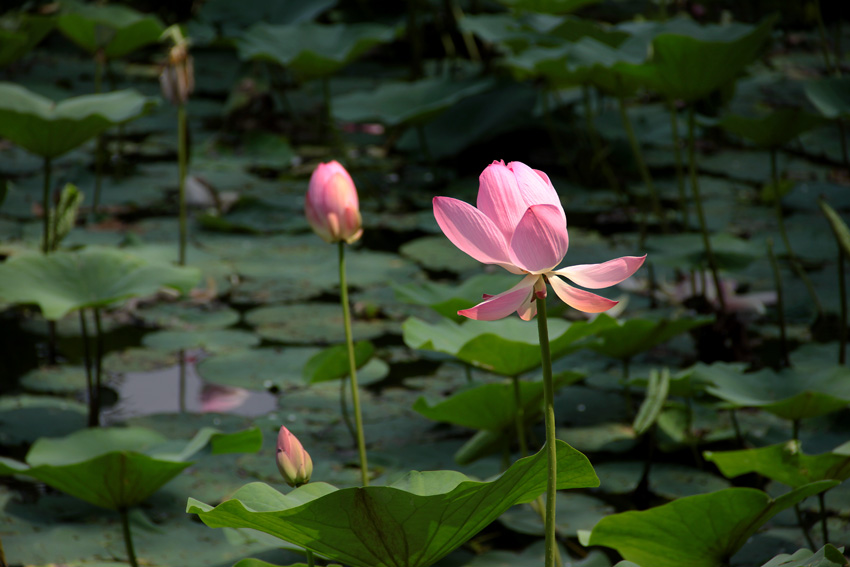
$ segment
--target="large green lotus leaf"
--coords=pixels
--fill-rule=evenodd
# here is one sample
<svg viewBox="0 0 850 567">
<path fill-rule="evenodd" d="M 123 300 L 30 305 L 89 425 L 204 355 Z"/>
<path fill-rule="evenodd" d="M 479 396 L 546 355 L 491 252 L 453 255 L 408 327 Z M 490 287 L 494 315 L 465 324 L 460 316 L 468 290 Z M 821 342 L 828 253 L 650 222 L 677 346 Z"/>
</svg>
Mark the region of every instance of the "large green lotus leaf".
<svg viewBox="0 0 850 567">
<path fill-rule="evenodd" d="M 780 554 L 775 557 L 760 567 L 845 567 L 850 564 L 842 551 L 830 544 L 827 544 L 815 553 L 807 549 L 801 549 L 792 554 Z"/>
<path fill-rule="evenodd" d="M 584 545 L 600 545 L 616 549 L 626 560 L 653 567 L 719 567 L 727 564 L 729 560 L 760 527 L 775 515 L 808 497 L 822 492 L 837 485 L 838 481 L 823 481 L 805 485 L 776 499 L 759 490 L 748 488 L 730 488 L 708 494 L 685 497 L 645 511 L 629 511 L 604 518 L 595 526 L 590 534 L 579 534 Z"/>
<path fill-rule="evenodd" d="M 311 357 L 304 366 L 302 372 L 306 382 L 311 383 L 317 383 L 336 380 L 346 377 L 350 374 L 350 363 L 347 344 L 341 344 L 326 348 Z M 353 345 L 355 368 L 360 369 L 373 358 L 375 350 L 374 345 L 367 341 L 360 341 Z"/>
<path fill-rule="evenodd" d="M 60 319 L 74 309 L 103 307 L 124 299 L 152 294 L 166 286 L 186 293 L 198 282 L 199 274 L 195 268 L 180 267 L 159 263 L 150 263 L 117 249 L 92 247 L 72 252 L 57 252 L 49 255 L 35 254 L 17 255 L 0 264 L 0 298 L 11 303 L 34 303 L 39 305 L 45 318 L 51 320 Z"/>
<path fill-rule="evenodd" d="M 27 54 L 56 26 L 54 17 L 22 13 L 18 14 L 9 13 L 0 19 L 0 68 L 5 67 Z"/>
<path fill-rule="evenodd" d="M 84 404 L 71 400 L 52 396 L 18 395 L 0 397 L 0 445 L 7 446 L 30 444 L 42 437 L 66 434 L 85 427 L 88 408 Z"/>
<path fill-rule="evenodd" d="M 539 339 L 537 326 L 516 318 L 507 318 L 497 321 L 468 321 L 461 326 L 446 318 L 433 325 L 412 316 L 402 325 L 405 343 L 412 348 L 430 350 L 449 354 L 471 365 L 505 376 L 517 376 L 541 366 Z M 590 343 L 589 339 L 604 329 L 616 324 L 612 319 L 598 318 L 590 322 L 569 322 L 552 318 L 549 323 L 550 349 L 553 358 L 577 350 Z"/>
<path fill-rule="evenodd" d="M 445 422 L 480 430 L 499 431 L 514 427 L 517 410 L 514 386 L 509 380 L 504 382 L 479 385 L 459 392 L 444 400 L 432 405 L 423 397 L 418 398 L 412 408 L 422 415 L 435 421 Z M 541 413 L 543 394 L 543 381 L 521 381 L 519 383 L 520 405 L 529 422 Z M 584 378 L 583 374 L 575 372 L 558 373 L 553 379 L 556 389 Z"/>
<path fill-rule="evenodd" d="M 811 482 L 823 480 L 836 480 L 843 481 L 850 478 L 850 456 L 846 453 L 832 452 L 815 455 L 807 455 L 803 453 L 800 441 L 792 441 L 755 449 L 717 452 L 711 451 L 704 451 L 705 459 L 714 463 L 725 477 L 732 478 L 753 472 L 795 488 Z"/>
<path fill-rule="evenodd" d="M 747 139 L 759 146 L 773 148 L 778 148 L 790 142 L 804 132 L 823 125 L 824 121 L 820 116 L 812 114 L 798 108 L 783 108 L 763 117 L 749 117 L 731 114 L 724 116 L 718 124 L 730 133 Z"/>
<path fill-rule="evenodd" d="M 240 318 L 239 312 L 225 305 L 213 304 L 194 305 L 189 303 L 177 303 L 160 302 L 138 309 L 135 314 L 146 322 L 161 327 L 178 330 L 209 330 L 229 327 L 237 323 Z"/>
<path fill-rule="evenodd" d="M 596 320 L 604 318 L 609 320 L 610 324 L 599 330 L 596 334 L 600 340 L 589 345 L 592 350 L 611 357 L 626 360 L 667 341 L 675 336 L 712 322 L 714 318 L 708 317 L 684 318 L 672 320 L 631 319 L 624 321 L 617 321 L 602 313 Z"/>
<path fill-rule="evenodd" d="M 460 80 L 439 77 L 422 79 L 414 82 L 385 82 L 374 91 L 345 94 L 334 98 L 332 109 L 335 118 L 343 121 L 354 122 L 377 121 L 390 126 L 405 124 L 423 124 L 465 98 L 490 90 L 495 84 L 493 80 L 474 78 Z"/>
<path fill-rule="evenodd" d="M 150 333 L 143 337 L 142 342 L 146 347 L 167 352 L 174 352 L 197 348 L 201 348 L 208 352 L 222 352 L 233 350 L 250 348 L 256 346 L 260 343 L 260 338 L 256 335 L 246 331 L 237 329 L 210 329 L 193 331 L 183 330 L 167 330 Z"/>
<path fill-rule="evenodd" d="M 245 527 L 259 530 L 354 567 L 427 567 L 464 543 L 513 505 L 532 501 L 545 490 L 547 472 L 545 452 L 540 452 L 516 462 L 495 480 L 488 482 L 474 481 L 455 471 L 412 472 L 392 485 L 338 490 L 323 483 L 311 483 L 296 489 L 285 495 L 262 483 L 248 484 L 236 492 L 232 498 L 214 508 L 190 497 L 186 512 L 198 514 L 209 527 Z M 558 462 L 558 489 L 596 486 L 598 481 L 587 458 L 559 440 L 557 444 Z"/>
<path fill-rule="evenodd" d="M 86 375 L 84 367 L 63 365 L 64 366 L 46 366 L 31 370 L 20 378 L 20 385 L 26 390 L 42 393 L 71 394 L 85 390 L 86 386 Z"/>
<path fill-rule="evenodd" d="M 394 28 L 377 24 L 347 24 L 325 25 L 309 22 L 296 25 L 275 25 L 259 22 L 242 35 L 237 42 L 237 46 L 240 58 L 244 60 L 265 60 L 277 63 L 292 70 L 299 75 L 306 78 L 327 76 L 332 74 L 376 45 L 391 41 L 397 32 Z"/>
<path fill-rule="evenodd" d="M 826 415 L 850 405 L 850 369 L 840 366 L 800 369 L 784 369 L 778 373 L 768 368 L 752 373 L 743 373 L 739 365 L 720 363 L 715 363 L 709 366 L 699 363 L 694 366 L 694 378 L 710 381 L 714 385 L 707 388 L 708 392 L 736 407 L 757 407 L 785 419 L 796 420 Z"/>
<path fill-rule="evenodd" d="M 256 428 L 232 434 L 225 434 L 211 428 L 202 428 L 191 441 L 176 447 L 160 434 L 148 429 L 131 427 L 86 429 L 62 438 L 40 438 L 30 449 L 26 457 L 26 464 L 0 457 L 0 474 L 27 475 L 70 495 L 100 507 L 116 510 L 140 503 L 192 463 L 187 460 L 210 444 L 213 454 L 249 451 L 258 452 L 262 443 L 262 432 Z"/>
<path fill-rule="evenodd" d="M 502 4 L 512 8 L 518 11 L 526 11 L 550 14 L 564 14 L 573 12 L 585 6 L 597 3 L 601 0 L 499 0 Z"/>
<path fill-rule="evenodd" d="M 17 84 L 0 81 L 0 136 L 42 157 L 55 158 L 75 148 L 109 127 L 137 118 L 151 109 L 156 103 L 134 90 L 115 91 L 110 93 L 72 97 L 56 103 Z"/>
<path fill-rule="evenodd" d="M 286 343 L 309 344 L 323 344 L 345 341 L 342 309 L 338 304 L 318 303 L 301 303 L 288 305 L 278 305 L 256 308 L 246 313 L 245 320 L 249 325 L 255 325 L 257 334 L 266 339 Z M 390 328 L 387 321 L 353 319 L 352 324 L 352 333 L 355 340 L 371 339 L 383 334 Z"/>
<path fill-rule="evenodd" d="M 456 312 L 471 307 L 482 301 L 482 292 L 486 290 L 508 289 L 516 283 L 516 276 L 512 274 L 480 274 L 464 280 L 459 284 L 439 283 L 430 281 L 402 284 L 392 282 L 393 288 L 398 299 L 407 303 L 418 305 L 425 305 L 431 308 L 441 315 L 457 322 L 467 320 Z"/>
<path fill-rule="evenodd" d="M 202 5 L 197 18 L 202 25 L 208 25 L 213 27 L 225 37 L 233 37 L 239 35 L 245 29 L 256 22 L 260 21 L 276 24 L 295 24 L 312 20 L 326 10 L 335 5 L 337 0 L 290 0 L 286 2 L 269 2 L 265 0 L 245 0 L 235 3 L 230 0 L 208 0 Z"/>
<path fill-rule="evenodd" d="M 807 82 L 804 88 L 806 95 L 810 101 L 822 115 L 830 119 L 843 118 L 850 116 L 850 77 L 836 77 Z"/>
<path fill-rule="evenodd" d="M 57 26 L 62 33 L 80 47 L 93 54 L 102 49 L 106 57 L 111 59 L 122 57 L 144 46 L 158 41 L 164 29 L 162 22 L 154 15 L 144 14 L 125 6 L 117 4 L 106 5 L 63 0 L 61 12 L 57 20 Z"/>
<path fill-rule="evenodd" d="M 693 102 L 730 83 L 763 51 L 769 39 L 775 18 L 767 18 L 758 27 L 730 26 L 711 26 L 698 36 L 663 33 L 652 40 L 651 54 L 648 63 L 643 65 L 617 64 L 617 70 L 669 98 Z"/>
</svg>

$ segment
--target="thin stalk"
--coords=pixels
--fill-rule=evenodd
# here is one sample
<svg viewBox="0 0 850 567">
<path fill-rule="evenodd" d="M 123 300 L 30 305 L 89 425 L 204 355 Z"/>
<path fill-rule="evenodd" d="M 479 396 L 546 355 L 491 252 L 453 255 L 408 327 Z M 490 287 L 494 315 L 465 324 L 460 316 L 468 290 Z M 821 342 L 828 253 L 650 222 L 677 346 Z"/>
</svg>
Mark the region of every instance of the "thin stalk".
<svg viewBox="0 0 850 567">
<path fill-rule="evenodd" d="M 314 555 L 312 551 L 308 549 L 305 549 L 306 553 L 307 563 L 308 567 L 314 567 L 315 565 L 315 560 Z"/>
<path fill-rule="evenodd" d="M 92 220 L 98 214 L 101 193 L 103 170 L 103 156 L 105 149 L 104 138 L 104 134 L 100 133 L 97 137 L 96 142 L 95 169 L 95 184 L 92 208 Z M 95 60 L 94 91 L 96 95 L 102 92 L 102 79 L 104 67 L 103 55 L 100 53 L 95 53 Z"/>
<path fill-rule="evenodd" d="M 554 409 L 554 385 L 552 376 L 551 357 L 549 341 L 545 298 L 536 297 L 538 329 L 544 384 L 544 412 L 546 436 L 545 446 L 547 451 L 548 469 L 546 497 L 545 531 L 545 567 L 554 567 L 558 552 L 555 529 L 556 525 L 557 454 L 555 429 L 556 425 Z"/>
<path fill-rule="evenodd" d="M 179 251 L 178 262 L 180 266 L 185 265 L 186 261 L 187 229 L 187 208 L 185 190 L 185 183 L 187 171 L 187 118 L 185 104 L 181 103 L 177 107 L 178 115 L 178 145 L 179 189 L 178 193 L 179 205 Z"/>
<path fill-rule="evenodd" d="M 691 182 L 692 191 L 708 263 L 717 292 L 717 297 L 722 311 L 726 311 L 725 297 L 721 290 L 722 290 L 717 263 L 711 247 L 705 215 L 702 205 L 698 181 L 696 176 L 695 155 L 695 138 L 694 134 L 695 114 L 693 105 L 689 106 L 688 123 L 688 145 L 689 171 Z"/>
<path fill-rule="evenodd" d="M 631 418 L 634 416 L 634 410 L 632 393 L 631 391 L 629 382 L 630 378 L 630 358 L 626 358 L 622 360 L 622 377 L 624 389 L 624 393 L 626 400 L 627 409 Z"/>
<path fill-rule="evenodd" d="M 792 439 L 795 441 L 799 441 L 800 421 L 799 419 L 795 419 L 793 420 L 792 421 Z"/>
<path fill-rule="evenodd" d="M 664 215 L 659 196 L 644 158 L 625 105 L 625 98 L 621 95 L 617 97 L 619 111 L 630 145 L 633 155 L 637 163 L 640 175 L 649 193 L 654 213 L 659 222 L 664 233 L 670 232 Z"/>
<path fill-rule="evenodd" d="M 628 205 L 628 198 L 623 192 L 618 180 L 607 160 L 607 152 L 602 146 L 602 142 L 598 133 L 595 127 L 590 95 L 590 87 L 583 84 L 582 89 L 583 102 L 586 125 L 594 154 L 592 164 L 599 163 L 602 170 L 603 175 L 608 183 L 625 205 Z"/>
<path fill-rule="evenodd" d="M 790 367 L 790 360 L 788 356 L 788 351 L 786 329 L 786 323 L 784 313 L 783 291 L 778 262 L 773 251 L 773 242 L 771 238 L 767 240 L 768 255 L 773 272 L 775 285 L 777 294 L 777 300 L 776 304 L 779 321 L 780 331 L 780 347 L 783 366 Z"/>
<path fill-rule="evenodd" d="M 779 182 L 776 159 L 776 149 L 772 148 L 770 154 L 771 170 L 772 182 L 774 190 L 774 197 L 775 211 L 780 232 L 789 262 L 794 272 L 803 282 L 819 314 L 823 312 L 822 306 L 812 283 L 793 251 L 787 233 L 782 212 L 781 203 L 781 198 L 778 192 Z"/>
<path fill-rule="evenodd" d="M 744 448 L 745 445 L 741 429 L 737 417 L 737 409 L 730 409 L 730 416 L 733 427 L 735 433 L 737 444 L 738 442 L 739 447 Z"/>
<path fill-rule="evenodd" d="M 51 158 L 45 156 L 43 164 L 43 187 L 42 198 L 43 230 L 42 251 L 46 256 L 52 249 L 50 235 L 49 215 L 50 209 L 50 196 L 52 165 Z"/>
<path fill-rule="evenodd" d="M 86 375 L 86 379 L 87 399 L 89 408 L 88 421 L 88 426 L 91 427 L 97 425 L 94 419 L 93 404 L 93 396 L 92 365 L 88 331 L 87 326 L 87 322 L 84 309 L 79 309 L 79 315 L 83 347 L 83 352 Z"/>
<path fill-rule="evenodd" d="M 345 333 L 348 350 L 349 362 L 349 370 L 352 398 L 357 436 L 357 443 L 360 461 L 361 479 L 364 487 L 369 485 L 369 474 L 363 429 L 362 418 L 356 372 L 356 364 L 351 327 L 351 319 L 346 279 L 344 247 L 345 243 L 341 240 L 338 244 L 339 256 L 340 295 L 343 310 Z"/>
<path fill-rule="evenodd" d="M 518 376 L 511 376 L 513 386 L 515 409 L 515 425 L 520 451 L 520 457 L 523 458 L 528 455 L 528 449 L 524 423 L 525 423 L 524 411 L 521 396 L 520 381 Z"/>
<path fill-rule="evenodd" d="M 354 445 L 357 446 L 357 434 L 354 425 L 351 421 L 346 399 L 346 391 L 348 384 L 344 378 L 340 380 L 340 396 L 341 416 L 352 438 Z"/>
<path fill-rule="evenodd" d="M 102 377 L 102 361 L 104 353 L 103 333 L 100 312 L 100 308 L 93 308 L 96 334 L 95 349 L 95 388 L 93 400 L 94 400 L 94 426 L 99 426 L 100 404 L 100 397 Z"/>
<path fill-rule="evenodd" d="M 839 246 L 838 255 L 838 274 L 840 305 L 840 321 L 841 327 L 839 333 L 839 353 L 838 362 L 842 365 L 846 364 L 847 327 L 848 323 L 848 305 L 846 287 L 845 275 L 844 271 L 845 267 L 845 255 Z"/>
<path fill-rule="evenodd" d="M 831 61 L 829 50 L 827 35 L 820 7 L 820 0 L 814 0 L 812 3 L 814 7 L 815 16 L 818 28 L 819 37 L 826 70 L 829 73 L 833 72 L 833 65 Z M 835 72 L 840 76 L 840 65 L 839 61 L 836 61 L 835 66 Z"/>
<path fill-rule="evenodd" d="M 808 544 L 811 549 L 816 549 L 816 547 L 810 533 L 804 524 L 801 510 L 798 503 L 794 505 L 795 514 L 799 526 Z"/>
<path fill-rule="evenodd" d="M 186 372 L 185 351 L 181 349 L 178 353 L 179 359 L 179 380 L 178 384 L 179 392 L 179 398 L 178 402 L 179 406 L 179 413 L 186 413 Z"/>
<path fill-rule="evenodd" d="M 669 108 L 671 120 L 671 129 L 674 151 L 675 167 L 677 179 L 677 183 L 683 227 L 687 229 L 689 222 L 688 208 L 685 178 L 681 152 L 681 142 L 678 130 L 678 113 L 675 106 L 675 102 L 671 100 L 669 103 Z"/>
<path fill-rule="evenodd" d="M 825 496 L 823 492 L 818 494 L 821 524 L 822 530 L 823 545 L 829 544 L 829 535 L 828 530 L 826 509 L 825 502 Z"/>
<path fill-rule="evenodd" d="M 118 508 L 121 518 L 123 531 L 123 535 L 128 557 L 128 561 L 131 567 L 138 567 L 138 565 L 133 544 L 129 521 L 128 511 L 126 507 Z"/>
<path fill-rule="evenodd" d="M 462 8 L 456 0 L 448 0 L 451 9 L 452 15 L 460 32 L 470 59 L 472 61 L 476 63 L 481 62 L 481 57 L 479 52 L 473 35 L 470 31 L 461 29 L 459 23 L 463 19 L 464 15 Z"/>
</svg>

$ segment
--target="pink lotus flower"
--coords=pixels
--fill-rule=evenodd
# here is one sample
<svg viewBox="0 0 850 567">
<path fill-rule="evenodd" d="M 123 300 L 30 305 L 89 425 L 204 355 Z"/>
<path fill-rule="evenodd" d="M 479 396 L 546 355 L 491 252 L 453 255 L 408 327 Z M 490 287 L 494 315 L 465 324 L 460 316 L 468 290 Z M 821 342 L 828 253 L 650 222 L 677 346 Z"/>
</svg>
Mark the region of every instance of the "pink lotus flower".
<svg viewBox="0 0 850 567">
<path fill-rule="evenodd" d="M 443 232 L 458 248 L 482 263 L 499 265 L 513 273 L 526 275 L 517 285 L 505 292 L 494 296 L 484 295 L 485 301 L 471 308 L 459 311 L 459 315 L 478 320 L 498 320 L 516 311 L 523 320 L 531 320 L 536 314 L 536 297 L 546 297 L 546 282 L 550 283 L 560 299 L 575 309 L 591 313 L 606 311 L 619 303 L 569 285 L 561 278 L 566 278 L 583 287 L 597 289 L 612 286 L 631 276 L 643 263 L 646 257 L 622 257 L 599 264 L 578 265 L 555 270 L 562 261 L 568 249 L 569 241 L 565 214 L 557 194 L 547 175 L 519 162 L 504 163 L 500 161 L 489 165 L 481 174 L 476 208 L 464 202 L 448 197 L 435 197 L 433 201 L 435 217 Z"/>
<path fill-rule="evenodd" d="M 359 210 L 358 194 L 353 181 L 346 169 L 335 160 L 328 163 L 321 163 L 312 174 L 305 202 L 305 211 L 307 219 L 314 231 L 324 240 L 330 243 L 344 241 L 349 244 L 359 239 L 362 234 L 361 216 Z"/>
<path fill-rule="evenodd" d="M 284 426 L 282 426 L 277 441 L 277 464 L 279 471 L 286 483 L 293 487 L 297 487 L 307 483 L 312 475 L 313 465 L 310 455 L 303 447 L 299 440 Z"/>
</svg>

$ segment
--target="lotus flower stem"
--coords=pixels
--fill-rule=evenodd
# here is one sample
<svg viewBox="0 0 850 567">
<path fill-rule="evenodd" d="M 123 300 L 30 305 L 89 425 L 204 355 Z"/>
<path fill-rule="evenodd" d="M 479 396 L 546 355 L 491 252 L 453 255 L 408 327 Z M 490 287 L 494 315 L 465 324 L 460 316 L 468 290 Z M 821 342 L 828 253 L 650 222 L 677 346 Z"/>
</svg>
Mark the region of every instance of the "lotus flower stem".
<svg viewBox="0 0 850 567">
<path fill-rule="evenodd" d="M 844 280 L 844 252 L 839 245 L 838 250 L 838 294 L 841 305 L 841 328 L 838 333 L 838 364 L 846 364 L 847 360 L 847 353 L 845 352 L 847 348 L 847 286 Z"/>
<path fill-rule="evenodd" d="M 774 203 L 776 216 L 781 237 L 792 269 L 804 284 L 815 305 L 818 314 L 822 314 L 823 310 L 822 306 L 812 283 L 793 251 L 787 233 L 782 212 L 781 201 L 781 196 L 779 192 L 779 179 L 777 170 L 776 149 L 772 148 L 770 154 L 772 184 L 774 191 Z"/>
<path fill-rule="evenodd" d="M 685 183 L 685 178 L 682 160 L 681 149 L 681 142 L 678 130 L 678 113 L 674 101 L 669 101 L 669 108 L 671 120 L 671 130 L 674 154 L 677 183 L 683 228 L 687 229 L 689 223 L 689 219 L 687 197 Z"/>
<path fill-rule="evenodd" d="M 50 228 L 49 224 L 50 216 L 50 196 L 52 165 L 51 158 L 45 156 L 43 164 L 43 191 L 42 196 L 43 232 L 42 251 L 46 256 L 52 249 L 50 238 Z"/>
<path fill-rule="evenodd" d="M 825 502 L 825 496 L 823 492 L 818 494 L 818 496 L 822 531 L 823 545 L 829 544 L 829 534 L 828 530 L 826 509 Z"/>
<path fill-rule="evenodd" d="M 637 163 L 640 175 L 649 193 L 654 213 L 659 222 L 664 233 L 669 232 L 669 228 L 662 208 L 660 199 L 648 168 L 644 159 L 640 145 L 636 137 L 633 126 L 627 111 L 624 97 L 621 95 L 617 97 L 620 115 L 628 138 L 633 155 Z"/>
<path fill-rule="evenodd" d="M 799 526 L 808 544 L 811 549 L 816 549 L 814 542 L 810 534 L 803 521 L 802 513 L 798 502 L 794 507 L 795 515 Z"/>
<path fill-rule="evenodd" d="M 309 567 L 314 567 L 315 564 L 315 560 L 314 555 L 312 551 L 308 549 L 305 549 L 306 553 L 307 565 Z"/>
<path fill-rule="evenodd" d="M 338 244 L 339 256 L 340 296 L 343 310 L 345 334 L 348 349 L 349 363 L 349 371 L 356 430 L 357 434 L 357 444 L 360 462 L 361 480 L 364 487 L 369 485 L 369 474 L 363 429 L 362 418 L 356 372 L 356 362 L 352 337 L 350 307 L 349 305 L 345 266 L 345 242 L 340 240 Z"/>
<path fill-rule="evenodd" d="M 348 386 L 349 386 L 343 378 L 340 382 L 340 406 L 342 418 L 356 446 L 357 443 L 357 434 L 355 426 L 351 421 L 346 399 L 346 391 Z"/>
<path fill-rule="evenodd" d="M 181 102 L 178 106 L 178 162 L 179 188 L 178 192 L 179 206 L 179 251 L 178 262 L 181 266 L 185 265 L 186 261 L 187 227 L 187 211 L 185 189 L 185 185 L 187 169 L 187 120 L 185 104 Z"/>
<path fill-rule="evenodd" d="M 705 215 L 702 205 L 699 186 L 696 174 L 695 155 L 695 137 L 694 133 L 695 119 L 695 115 L 694 106 L 690 104 L 688 118 L 688 146 L 689 168 L 693 197 L 699 222 L 706 255 L 709 266 L 717 293 L 717 298 L 720 305 L 721 311 L 726 311 L 725 299 L 722 289 L 717 263 L 711 247 Z M 703 286 L 703 290 L 707 289 Z"/>
<path fill-rule="evenodd" d="M 89 408 L 88 422 L 88 426 L 91 427 L 96 425 L 95 415 L 93 409 L 93 393 L 92 370 L 92 365 L 87 321 L 84 309 L 79 309 L 79 315 L 80 323 L 83 347 L 84 362 L 86 373 L 87 399 Z"/>
<path fill-rule="evenodd" d="M 129 521 L 128 511 L 126 507 L 121 507 L 119 511 L 121 518 L 123 531 L 123 535 L 128 557 L 128 561 L 131 567 L 138 567 L 137 559 L 136 558 L 133 544 Z"/>
<path fill-rule="evenodd" d="M 780 329 L 780 349 L 782 353 L 782 362 L 786 367 L 790 366 L 788 355 L 786 328 L 786 323 L 784 315 L 784 310 L 782 282 L 778 264 L 773 249 L 773 243 L 772 239 L 768 239 L 767 244 L 769 258 L 774 276 L 774 283 L 776 287 L 777 298 L 776 303 Z"/>
<path fill-rule="evenodd" d="M 540 342 L 544 389 L 544 414 L 546 438 L 545 445 L 547 451 L 548 471 L 546 498 L 545 531 L 545 567 L 554 567 L 558 551 L 555 531 L 556 525 L 557 452 L 555 443 L 556 439 L 555 429 L 556 425 L 554 409 L 554 385 L 552 375 L 551 357 L 549 341 L 545 298 L 536 297 L 539 341 Z"/>
<path fill-rule="evenodd" d="M 99 426 L 100 401 L 102 370 L 102 363 L 104 352 L 104 340 L 101 318 L 100 309 L 96 307 L 93 309 L 95 322 L 96 338 L 95 373 L 95 386 L 93 398 L 93 410 L 94 416 L 92 426 Z"/>
</svg>

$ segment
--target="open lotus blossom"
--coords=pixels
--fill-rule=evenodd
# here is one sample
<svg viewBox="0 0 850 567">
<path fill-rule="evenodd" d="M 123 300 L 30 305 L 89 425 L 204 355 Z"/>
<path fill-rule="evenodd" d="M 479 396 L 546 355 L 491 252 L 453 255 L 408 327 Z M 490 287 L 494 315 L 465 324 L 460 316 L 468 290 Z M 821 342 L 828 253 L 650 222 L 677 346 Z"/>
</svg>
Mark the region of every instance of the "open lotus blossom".
<svg viewBox="0 0 850 567">
<path fill-rule="evenodd" d="M 546 297 L 546 282 L 550 283 L 558 297 L 570 306 L 583 312 L 596 313 L 611 309 L 617 302 L 569 285 L 563 277 L 584 288 L 598 289 L 615 285 L 629 277 L 643 264 L 645 257 L 626 256 L 598 264 L 579 265 L 556 269 L 563 259 L 569 247 L 566 217 L 558 196 L 547 175 L 522 163 L 497 161 L 487 167 L 481 174 L 476 208 L 467 203 L 448 197 L 435 197 L 433 201 L 436 220 L 447 237 L 461 250 L 482 263 L 499 265 L 513 273 L 526 275 L 515 287 L 495 296 L 484 295 L 485 301 L 471 308 L 459 311 L 459 315 L 478 320 L 498 320 L 516 311 L 523 320 L 531 320 L 536 314 L 536 297 Z"/>
</svg>

